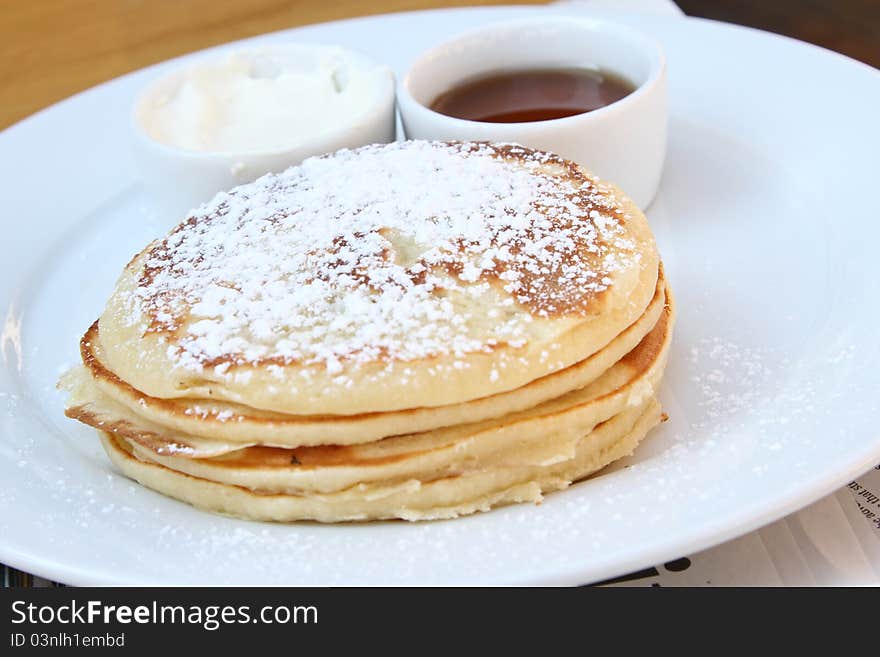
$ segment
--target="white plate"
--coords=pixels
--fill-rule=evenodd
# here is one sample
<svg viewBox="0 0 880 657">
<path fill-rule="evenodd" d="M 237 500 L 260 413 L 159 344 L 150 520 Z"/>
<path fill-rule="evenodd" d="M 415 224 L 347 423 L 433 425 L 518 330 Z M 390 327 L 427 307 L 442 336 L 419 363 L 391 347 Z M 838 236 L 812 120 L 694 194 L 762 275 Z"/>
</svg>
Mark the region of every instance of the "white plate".
<svg viewBox="0 0 880 657">
<path fill-rule="evenodd" d="M 670 58 L 670 152 L 660 194 L 649 213 L 678 299 L 680 316 L 662 397 L 670 417 L 623 467 L 548 497 L 541 506 L 515 506 L 450 522 L 323 526 L 312 524 L 281 526 L 232 520 L 198 511 L 133 484 L 113 471 L 92 431 L 62 417 L 63 397 L 53 388 L 60 371 L 77 360 L 77 338 L 100 311 L 125 261 L 161 230 L 146 217 L 127 149 L 127 115 L 133 96 L 159 69 L 138 72 L 79 95 L 22 122 L 0 135 L 0 178 L 3 182 L 0 306 L 4 316 L 0 385 L 0 561 L 68 583 L 286 583 L 290 584 L 495 583 L 586 583 L 670 559 L 736 536 L 810 503 L 880 461 L 877 283 L 880 279 L 878 195 L 880 76 L 875 70 L 824 50 L 769 34 L 701 20 L 604 14 L 642 28 L 662 41 Z M 334 23 L 263 37 L 267 42 L 295 38 L 343 43 L 393 65 L 399 73 L 422 48 L 475 25 L 544 9 L 479 9 L 393 15 Z"/>
</svg>

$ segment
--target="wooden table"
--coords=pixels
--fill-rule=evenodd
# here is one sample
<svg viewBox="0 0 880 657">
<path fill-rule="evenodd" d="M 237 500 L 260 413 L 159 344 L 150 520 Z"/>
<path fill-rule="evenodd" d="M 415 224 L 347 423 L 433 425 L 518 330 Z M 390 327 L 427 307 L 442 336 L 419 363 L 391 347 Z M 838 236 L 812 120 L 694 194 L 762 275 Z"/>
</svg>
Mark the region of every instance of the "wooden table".
<svg viewBox="0 0 880 657">
<path fill-rule="evenodd" d="M 380 0 L 376 2 L 349 0 L 127 0 L 0 0 L 0 129 L 44 107 L 108 79 L 181 54 L 236 39 L 305 24 L 368 14 L 449 6 L 507 4 L 533 4 L 528 0 Z M 871 0 L 681 0 L 677 2 L 688 14 L 741 23 L 794 36 L 837 50 L 880 67 L 880 1 Z"/>
<path fill-rule="evenodd" d="M 533 4 L 527 0 L 384 0 L 377 2 L 349 0 L 110 0 L 0 0 L 0 129 L 46 106 L 104 81 L 174 56 L 230 41 L 301 25 L 362 15 L 448 6 L 522 4 Z"/>
</svg>

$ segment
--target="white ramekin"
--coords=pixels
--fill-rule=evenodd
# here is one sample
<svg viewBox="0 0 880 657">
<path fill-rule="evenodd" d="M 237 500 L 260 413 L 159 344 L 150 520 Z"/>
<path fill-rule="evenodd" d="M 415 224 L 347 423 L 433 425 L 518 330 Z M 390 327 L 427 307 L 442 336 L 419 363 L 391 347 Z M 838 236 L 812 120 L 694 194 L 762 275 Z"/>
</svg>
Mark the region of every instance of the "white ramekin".
<svg viewBox="0 0 880 657">
<path fill-rule="evenodd" d="M 230 57 L 229 50 L 187 64 L 155 80 L 140 93 L 134 105 L 131 118 L 135 161 L 151 208 L 161 214 L 161 221 L 173 225 L 179 222 L 189 210 L 208 200 L 218 192 L 251 181 L 268 172 L 280 171 L 311 156 L 372 143 L 386 143 L 395 140 L 396 123 L 394 74 L 389 67 L 372 61 L 362 54 L 337 46 L 291 43 L 246 48 L 234 52 L 241 54 L 275 52 L 280 51 L 286 56 L 312 56 L 324 49 L 340 50 L 363 65 L 379 69 L 383 73 L 378 77 L 382 86 L 365 107 L 351 107 L 351 118 L 335 127 L 332 131 L 293 142 L 279 134 L 279 144 L 286 144 L 274 149 L 232 151 L 198 151 L 181 148 L 158 141 L 145 131 L 141 114 L 155 96 L 173 88 L 191 68 Z"/>
<path fill-rule="evenodd" d="M 476 29 L 426 51 L 413 63 L 398 86 L 397 97 L 405 134 L 408 138 L 513 142 L 553 152 L 579 163 L 601 177 L 618 185 L 643 209 L 649 205 L 657 192 L 665 156 L 667 123 L 666 82 L 666 62 L 661 47 L 654 40 L 627 26 L 596 19 L 554 16 L 510 21 Z M 592 67 L 617 73 L 637 86 L 627 97 L 597 110 L 565 118 L 523 123 L 488 123 L 445 116 L 430 109 L 433 100 L 460 82 L 497 71 L 573 67 Z"/>
</svg>

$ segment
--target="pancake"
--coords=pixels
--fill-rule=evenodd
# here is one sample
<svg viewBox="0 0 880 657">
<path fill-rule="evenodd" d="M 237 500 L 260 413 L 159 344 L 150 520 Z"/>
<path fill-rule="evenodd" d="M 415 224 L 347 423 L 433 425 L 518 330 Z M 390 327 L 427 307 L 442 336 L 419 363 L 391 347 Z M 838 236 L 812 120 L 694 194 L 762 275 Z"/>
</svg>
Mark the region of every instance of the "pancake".
<svg viewBox="0 0 880 657">
<path fill-rule="evenodd" d="M 101 392 L 144 419 L 193 437 L 253 444 L 256 435 L 262 445 L 295 447 L 309 445 L 351 445 L 371 442 L 388 436 L 420 432 L 467 422 L 471 423 L 526 409 L 588 385 L 635 347 L 656 324 L 666 302 L 666 283 L 661 270 L 654 297 L 642 316 L 602 349 L 583 361 L 563 370 L 541 378 L 513 391 L 449 406 L 347 416 L 294 416 L 256 410 L 240 405 L 203 399 L 160 399 L 147 396 L 121 380 L 104 366 L 97 325 L 93 325 L 81 341 L 82 360 Z"/>
<path fill-rule="evenodd" d="M 412 480 L 388 487 L 373 489 L 359 486 L 334 494 L 292 495 L 256 492 L 243 487 L 227 485 L 181 473 L 156 464 L 142 461 L 133 455 L 125 441 L 107 433 L 101 433 L 102 443 L 114 465 L 126 475 L 150 488 L 199 508 L 231 516 L 257 520 L 289 522 L 299 520 L 315 520 L 321 522 L 361 521 L 381 519 L 431 520 L 452 518 L 512 503 L 541 501 L 544 493 L 565 488 L 632 452 L 649 430 L 661 421 L 660 404 L 650 398 L 643 408 L 630 409 L 596 428 L 578 443 L 574 457 L 566 461 L 547 466 L 513 467 L 440 478 L 426 482 Z"/>
<path fill-rule="evenodd" d="M 645 216 L 618 190 L 557 156 L 513 145 L 408 141 L 339 151 L 222 193 L 196 210 L 166 237 L 151 244 L 127 265 L 98 322 L 102 361 L 109 371 L 148 397 L 164 399 L 214 399 L 291 415 L 351 415 L 453 405 L 510 391 L 589 358 L 639 318 L 654 297 L 660 260 Z"/>
<path fill-rule="evenodd" d="M 511 144 L 412 141 L 337 151 L 220 194 L 192 212 L 166 236 L 150 244 L 126 265 L 104 310 L 80 341 L 81 364 L 63 376 L 59 385 L 70 392 L 65 414 L 97 429 L 107 455 L 122 473 L 157 491 L 210 511 L 260 520 L 338 522 L 396 518 L 412 520 L 450 518 L 512 502 L 539 501 L 546 492 L 564 488 L 629 453 L 662 417 L 657 395 L 668 357 L 676 315 L 672 295 L 646 217 L 618 189 L 555 155 Z"/>
<path fill-rule="evenodd" d="M 82 397 L 91 401 L 70 407 L 68 415 L 127 441 L 135 457 L 198 477 L 257 490 L 299 494 L 307 492 L 330 493 L 357 485 L 380 483 L 387 485 L 414 479 L 424 480 L 476 471 L 552 463 L 572 458 L 577 442 L 594 427 L 654 397 L 666 363 L 674 321 L 674 309 L 670 301 L 653 328 L 638 345 L 591 384 L 528 409 L 481 422 L 466 423 L 422 433 L 394 436 L 362 445 L 289 448 L 268 447 L 258 434 L 253 435 L 254 446 L 248 447 L 180 435 L 137 417 L 108 398 L 101 400 L 84 376 L 74 392 L 74 401 Z"/>
</svg>

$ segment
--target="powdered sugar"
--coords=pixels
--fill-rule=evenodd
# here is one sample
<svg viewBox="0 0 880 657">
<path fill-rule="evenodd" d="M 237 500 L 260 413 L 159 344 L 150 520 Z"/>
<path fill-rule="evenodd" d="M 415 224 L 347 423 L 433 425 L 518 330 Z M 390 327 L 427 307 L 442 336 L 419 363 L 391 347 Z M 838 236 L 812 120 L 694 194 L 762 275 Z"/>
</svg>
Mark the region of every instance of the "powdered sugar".
<svg viewBox="0 0 880 657">
<path fill-rule="evenodd" d="M 302 165 L 221 194 L 193 212 L 186 222 L 150 250 L 130 309 L 130 321 L 148 332 L 179 332 L 168 348 L 170 358 L 194 370 L 213 366 L 215 375 L 233 376 L 228 364 L 259 363 L 320 365 L 332 376 L 342 372 L 347 363 L 387 359 L 411 360 L 444 354 L 459 356 L 505 344 L 522 345 L 528 341 L 530 322 L 543 316 L 586 313 L 588 302 L 611 284 L 610 272 L 638 265 L 638 256 L 621 223 L 625 213 L 604 187 L 554 156 L 509 145 L 400 142 L 306 160 Z M 485 315 L 493 299 L 495 315 L 486 327 Z"/>
</svg>

